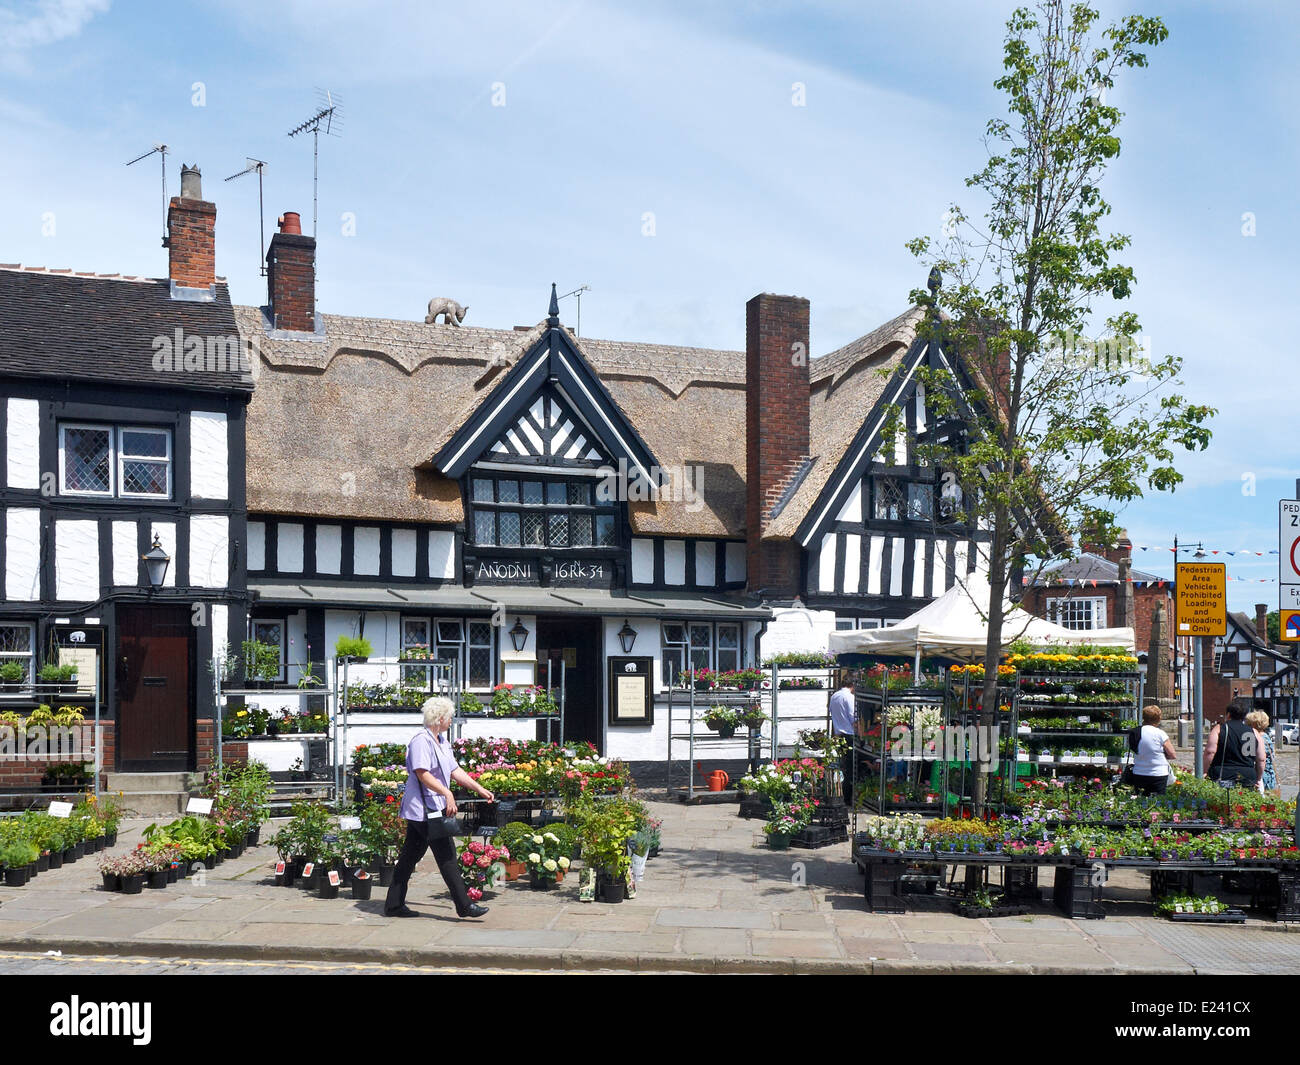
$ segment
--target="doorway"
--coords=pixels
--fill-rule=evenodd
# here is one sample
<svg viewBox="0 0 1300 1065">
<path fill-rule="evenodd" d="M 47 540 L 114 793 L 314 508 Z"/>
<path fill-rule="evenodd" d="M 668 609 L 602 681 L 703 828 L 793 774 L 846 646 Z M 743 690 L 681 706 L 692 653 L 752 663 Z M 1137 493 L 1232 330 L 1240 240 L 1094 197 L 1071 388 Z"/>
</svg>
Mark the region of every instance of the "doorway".
<svg viewBox="0 0 1300 1065">
<path fill-rule="evenodd" d="M 190 708 L 193 702 L 192 684 L 193 638 L 190 610 L 186 607 L 156 606 L 122 606 L 117 609 L 118 635 L 117 676 L 117 760 L 120 771 L 150 772 L 187 771 L 194 766 L 194 730 Z"/>
<path fill-rule="evenodd" d="M 601 620 L 597 618 L 571 617 L 538 617 L 537 622 L 537 638 L 538 684 L 545 686 L 548 660 L 551 664 L 552 682 L 558 686 L 563 661 L 565 690 L 565 718 L 563 739 L 567 742 L 590 742 L 602 751 L 602 694 L 601 673 L 602 661 Z"/>
</svg>

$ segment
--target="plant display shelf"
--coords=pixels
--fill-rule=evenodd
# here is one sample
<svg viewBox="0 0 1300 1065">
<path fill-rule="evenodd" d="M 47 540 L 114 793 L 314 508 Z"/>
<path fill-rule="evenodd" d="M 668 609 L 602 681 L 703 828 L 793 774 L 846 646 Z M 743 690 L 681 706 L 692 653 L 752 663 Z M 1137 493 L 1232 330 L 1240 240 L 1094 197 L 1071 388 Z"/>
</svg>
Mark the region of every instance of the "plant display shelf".
<svg viewBox="0 0 1300 1065">
<path fill-rule="evenodd" d="M 80 750 L 80 764 L 90 763 L 91 767 L 86 775 L 89 779 L 75 783 L 61 782 L 0 790 L 0 803 L 7 804 L 6 800 L 29 801 L 34 798 L 44 799 L 67 793 L 92 792 L 97 798 L 101 793 L 100 777 L 105 768 L 100 743 L 103 704 L 99 678 L 96 674 L 89 687 L 80 686 L 70 692 L 66 683 L 35 681 L 23 684 L 20 690 L 0 691 L 0 709 L 19 712 L 29 704 L 50 706 L 75 705 L 84 710 L 83 726 L 92 726 L 88 740 L 83 731 L 79 734 L 84 741 Z M 26 739 L 14 736 L 15 746 L 22 747 Z M 63 764 L 78 764 L 63 758 Z"/>
<path fill-rule="evenodd" d="M 1246 920 L 1246 915 L 1244 911 L 1234 908 L 1227 908 L 1216 913 L 1181 913 L 1173 912 L 1166 915 L 1173 923 L 1200 924 L 1244 924 Z"/>
<path fill-rule="evenodd" d="M 772 687 L 750 691 L 726 690 L 697 691 L 694 685 L 682 686 L 670 684 L 667 694 L 668 725 L 666 777 L 665 784 L 668 795 L 687 804 L 737 802 L 741 794 L 733 788 L 712 792 L 696 783 L 697 750 L 709 752 L 715 758 L 722 749 L 740 752 L 734 757 L 747 759 L 751 772 L 766 758 L 773 758 L 774 740 L 779 726 L 774 695 L 776 670 L 772 669 Z M 717 705 L 739 708 L 758 705 L 768 717 L 768 722 L 754 736 L 745 726 L 738 726 L 735 734 L 728 738 L 721 737 L 705 725 L 704 716 L 709 707 Z M 673 783 L 683 775 L 685 783 Z M 685 759 L 679 754 L 685 747 Z"/>
</svg>

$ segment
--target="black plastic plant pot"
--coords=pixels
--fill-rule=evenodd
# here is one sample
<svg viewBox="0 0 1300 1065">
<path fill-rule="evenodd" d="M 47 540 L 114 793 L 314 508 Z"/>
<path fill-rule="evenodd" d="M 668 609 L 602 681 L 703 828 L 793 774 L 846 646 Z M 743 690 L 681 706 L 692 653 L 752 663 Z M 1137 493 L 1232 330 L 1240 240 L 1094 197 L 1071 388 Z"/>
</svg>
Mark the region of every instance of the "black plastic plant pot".
<svg viewBox="0 0 1300 1065">
<path fill-rule="evenodd" d="M 75 859 L 79 859 L 87 853 L 87 845 L 85 841 L 80 841 L 73 845 L 74 857 Z"/>
<path fill-rule="evenodd" d="M 6 868 L 4 872 L 4 882 L 6 887 L 21 887 L 25 885 L 25 880 L 22 868 Z"/>
<path fill-rule="evenodd" d="M 171 864 L 165 871 L 167 875 L 167 881 L 170 885 L 176 883 L 180 878 L 180 868 L 175 864 Z"/>
<path fill-rule="evenodd" d="M 246 834 L 245 843 L 246 847 L 254 847 L 258 845 L 260 841 L 260 826 L 251 830 Z"/>
<path fill-rule="evenodd" d="M 115 846 L 117 842 L 117 830 L 114 829 L 105 834 L 105 843 L 107 847 Z"/>
<path fill-rule="evenodd" d="M 48 855 L 49 869 L 52 870 L 60 869 L 64 861 L 64 855 L 62 851 L 53 851 Z"/>
<path fill-rule="evenodd" d="M 62 853 L 61 858 L 63 864 L 72 864 L 78 857 L 75 846 L 64 849 Z"/>
<path fill-rule="evenodd" d="M 624 879 L 616 877 L 611 877 L 601 874 L 598 878 L 597 890 L 600 901 L 606 903 L 622 903 L 626 896 L 626 883 Z"/>
<path fill-rule="evenodd" d="M 218 859 L 217 856 L 211 854 L 203 857 L 203 864 L 205 868 L 210 870 L 215 868 L 218 863 Z"/>
<path fill-rule="evenodd" d="M 168 883 L 168 875 L 166 869 L 150 870 L 147 875 L 147 886 L 151 889 L 161 889 L 166 887 Z"/>
<path fill-rule="evenodd" d="M 102 875 L 104 891 L 116 892 L 121 890 L 121 877 L 114 874 L 104 873 Z"/>
<path fill-rule="evenodd" d="M 382 864 L 379 876 L 379 886 L 383 887 L 387 887 L 391 885 L 394 872 L 394 865 L 386 862 Z"/>
<path fill-rule="evenodd" d="M 46 872 L 49 868 L 49 862 L 50 856 L 48 852 L 45 852 L 40 855 L 37 860 L 37 872 Z"/>
<path fill-rule="evenodd" d="M 363 878 L 354 876 L 351 881 L 352 898 L 358 901 L 371 900 L 374 883 L 374 879 L 368 875 Z"/>
<path fill-rule="evenodd" d="M 318 891 L 320 899 L 338 899 L 340 891 L 340 885 L 336 883 L 331 883 L 328 874 L 322 874 L 319 879 L 319 884 Z"/>
<path fill-rule="evenodd" d="M 145 879 L 144 874 L 138 874 L 134 875 L 121 877 L 121 891 L 125 894 L 141 894 Z"/>
</svg>

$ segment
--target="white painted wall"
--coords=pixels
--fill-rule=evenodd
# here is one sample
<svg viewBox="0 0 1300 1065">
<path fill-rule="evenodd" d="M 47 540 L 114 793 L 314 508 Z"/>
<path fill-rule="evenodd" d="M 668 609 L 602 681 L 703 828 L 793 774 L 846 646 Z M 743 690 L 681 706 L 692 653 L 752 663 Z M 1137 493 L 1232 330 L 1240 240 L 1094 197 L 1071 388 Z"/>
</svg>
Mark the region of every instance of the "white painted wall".
<svg viewBox="0 0 1300 1065">
<path fill-rule="evenodd" d="M 946 570 L 950 541 L 943 539 L 936 539 L 934 544 L 933 568 L 930 593 L 931 597 L 940 597 L 946 590 Z"/>
<path fill-rule="evenodd" d="M 848 594 L 856 594 L 859 589 L 861 562 L 861 535 L 856 533 L 847 533 L 845 537 L 845 555 L 844 592 Z"/>
<path fill-rule="evenodd" d="M 225 588 L 229 582 L 229 519 L 224 515 L 195 515 L 190 520 L 190 584 L 195 587 L 214 588 Z M 169 573 L 176 568 L 169 565 Z"/>
<path fill-rule="evenodd" d="M 57 520 L 55 524 L 55 599 L 70 601 L 92 601 L 100 598 L 98 522 L 93 520 Z"/>
<path fill-rule="evenodd" d="M 306 609 L 287 616 L 285 655 L 287 683 L 296 684 L 303 674 L 303 669 L 309 660 L 306 638 Z M 320 648 L 312 648 L 313 655 L 319 654 Z"/>
<path fill-rule="evenodd" d="M 354 566 L 353 571 L 355 575 L 378 575 L 380 571 L 380 530 L 376 527 L 359 526 L 354 531 Z"/>
<path fill-rule="evenodd" d="M 316 530 L 316 571 L 321 574 L 340 574 L 341 570 L 342 528 L 336 525 L 317 525 Z"/>
<path fill-rule="evenodd" d="M 214 660 L 223 658 L 229 646 L 228 632 L 229 620 L 229 607 L 224 604 L 217 603 L 211 605 L 208 621 L 211 626 L 211 635 Z"/>
<path fill-rule="evenodd" d="M 228 498 L 228 471 L 229 463 L 227 417 L 223 412 L 192 411 L 190 426 L 191 442 L 190 471 L 191 495 L 197 498 L 224 500 Z"/>
<path fill-rule="evenodd" d="M 455 578 L 455 535 L 452 531 L 434 530 L 429 533 L 429 578 L 446 580 Z"/>
<path fill-rule="evenodd" d="M 817 586 L 820 591 L 827 592 L 835 592 L 834 578 L 836 543 L 836 534 L 828 533 L 823 536 L 820 548 L 818 562 L 818 575 Z"/>
<path fill-rule="evenodd" d="M 882 572 L 884 541 L 884 537 L 880 535 L 872 535 L 870 539 L 868 572 L 867 577 L 867 595 L 880 595 L 882 591 Z"/>
<path fill-rule="evenodd" d="M 685 540 L 664 540 L 664 580 L 666 585 L 684 585 L 686 580 L 685 567 Z"/>
<path fill-rule="evenodd" d="M 412 529 L 394 529 L 392 533 L 392 572 L 394 576 L 414 577 L 416 572 L 416 531 Z"/>
<path fill-rule="evenodd" d="M 247 554 L 247 569 L 252 572 L 265 570 L 265 540 L 266 530 L 265 523 L 256 521 L 248 521 L 247 526 L 248 545 Z"/>
<path fill-rule="evenodd" d="M 9 487 L 24 489 L 40 489 L 39 451 L 39 403 L 35 400 L 10 397 L 7 402 L 7 483 Z"/>
<path fill-rule="evenodd" d="M 277 567 L 279 571 L 294 573 L 303 573 L 304 559 L 304 526 L 299 523 L 280 522 L 277 527 Z"/>
<path fill-rule="evenodd" d="M 851 495 L 842 508 L 837 520 L 858 523 L 862 522 L 862 482 L 860 479 L 855 486 Z"/>
<path fill-rule="evenodd" d="M 631 579 L 633 583 L 653 583 L 654 577 L 653 561 L 654 557 L 653 541 L 645 538 L 633 538 L 631 542 L 631 566 L 632 572 Z"/>
<path fill-rule="evenodd" d="M 834 612 L 822 610 L 802 610 L 791 608 L 775 608 L 774 616 L 761 640 L 761 652 L 763 659 L 775 654 L 799 651 L 826 651 L 829 645 L 829 634 L 834 631 Z"/>
<path fill-rule="evenodd" d="M 34 601 L 40 599 L 40 579 L 39 568 L 41 531 L 39 510 L 26 508 L 11 508 L 6 513 L 6 552 L 5 599 L 19 601 Z"/>
<path fill-rule="evenodd" d="M 695 581 L 698 586 L 713 586 L 717 583 L 716 574 L 716 547 L 714 541 L 697 541 L 695 556 Z"/>
<path fill-rule="evenodd" d="M 746 545 L 742 542 L 727 542 L 725 556 L 725 579 L 727 583 L 742 582 L 746 579 Z"/>
<path fill-rule="evenodd" d="M 136 521 L 114 521 L 112 525 L 113 565 L 113 585 L 121 587 L 138 587 L 140 580 L 140 553 L 138 547 L 137 525 Z"/>
</svg>

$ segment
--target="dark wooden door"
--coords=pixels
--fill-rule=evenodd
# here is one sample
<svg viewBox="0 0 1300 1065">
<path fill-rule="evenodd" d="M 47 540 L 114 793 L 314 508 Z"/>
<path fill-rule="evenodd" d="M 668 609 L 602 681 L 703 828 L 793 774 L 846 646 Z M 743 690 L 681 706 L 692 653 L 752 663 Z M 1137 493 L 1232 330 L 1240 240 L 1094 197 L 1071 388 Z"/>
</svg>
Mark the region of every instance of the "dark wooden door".
<svg viewBox="0 0 1300 1065">
<path fill-rule="evenodd" d="M 124 771 L 183 771 L 193 767 L 192 687 L 193 631 L 189 608 L 164 606 L 119 607 L 118 612 L 117 692 L 118 696 L 118 767 Z"/>
<path fill-rule="evenodd" d="M 539 618 L 537 635 L 538 657 L 538 684 L 546 685 L 546 662 L 551 660 L 552 686 L 558 688 L 561 675 L 560 665 L 568 648 L 570 662 L 563 671 L 566 698 L 564 741 L 591 741 L 599 750 L 602 746 L 601 621 L 596 618 Z"/>
</svg>

